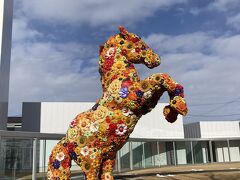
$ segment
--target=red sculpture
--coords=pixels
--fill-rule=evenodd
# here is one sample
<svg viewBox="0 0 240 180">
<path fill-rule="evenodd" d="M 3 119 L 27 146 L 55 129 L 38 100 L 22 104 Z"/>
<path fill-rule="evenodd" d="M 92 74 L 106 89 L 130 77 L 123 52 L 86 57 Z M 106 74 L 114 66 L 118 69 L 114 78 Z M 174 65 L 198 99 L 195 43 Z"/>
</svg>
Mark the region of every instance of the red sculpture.
<svg viewBox="0 0 240 180">
<path fill-rule="evenodd" d="M 154 68 L 160 64 L 160 57 L 150 49 L 148 45 L 143 42 L 139 36 L 128 32 L 124 27 L 119 27 L 120 33 L 110 37 L 103 46 L 100 46 L 99 69 L 102 84 L 103 94 L 100 100 L 89 110 L 78 115 L 71 123 L 66 135 L 53 149 L 49 159 L 48 170 L 48 179 L 60 179 L 65 180 L 70 179 L 70 173 L 71 161 L 74 160 L 81 168 L 88 180 L 105 179 L 113 179 L 112 172 L 115 163 L 116 153 L 127 141 L 136 124 L 141 116 L 151 111 L 156 105 L 159 99 L 166 90 L 170 98 L 170 104 L 164 108 L 164 115 L 167 121 L 174 122 L 177 118 L 178 113 L 185 116 L 187 113 L 187 107 L 184 99 L 183 88 L 180 84 L 176 83 L 169 75 L 160 73 L 152 75 L 141 81 L 133 64 L 143 64 L 150 68 Z"/>
</svg>

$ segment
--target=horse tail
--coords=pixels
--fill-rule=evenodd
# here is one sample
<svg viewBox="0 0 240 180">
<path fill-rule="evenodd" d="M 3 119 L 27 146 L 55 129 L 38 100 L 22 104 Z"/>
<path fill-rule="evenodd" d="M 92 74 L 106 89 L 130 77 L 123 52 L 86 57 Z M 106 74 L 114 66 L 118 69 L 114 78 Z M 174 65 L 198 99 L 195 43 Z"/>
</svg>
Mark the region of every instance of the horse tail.
<svg viewBox="0 0 240 180">
<path fill-rule="evenodd" d="M 48 171 L 47 176 L 48 180 L 56 180 L 60 178 L 60 179 L 69 180 L 71 175 L 71 171 L 70 170 L 71 166 L 71 162 L 72 158 L 70 153 L 71 149 L 71 148 L 67 142 L 66 138 L 65 137 L 61 139 L 53 149 L 49 158 L 48 167 Z"/>
</svg>

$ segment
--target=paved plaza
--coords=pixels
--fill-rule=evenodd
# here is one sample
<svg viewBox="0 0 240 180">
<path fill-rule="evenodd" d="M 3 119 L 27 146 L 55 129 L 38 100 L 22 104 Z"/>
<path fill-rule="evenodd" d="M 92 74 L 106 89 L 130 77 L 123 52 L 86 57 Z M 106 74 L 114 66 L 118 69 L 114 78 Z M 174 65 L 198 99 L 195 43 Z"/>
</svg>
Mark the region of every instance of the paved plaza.
<svg viewBox="0 0 240 180">
<path fill-rule="evenodd" d="M 116 176 L 117 179 L 130 180 L 153 180 L 158 179 L 158 180 L 162 179 L 167 180 L 218 180 L 239 180 L 240 178 L 240 163 L 215 163 L 217 164 L 197 165 L 189 165 L 170 167 L 171 166 L 165 167 L 148 169 L 131 171 L 130 172 L 122 173 Z"/>
</svg>

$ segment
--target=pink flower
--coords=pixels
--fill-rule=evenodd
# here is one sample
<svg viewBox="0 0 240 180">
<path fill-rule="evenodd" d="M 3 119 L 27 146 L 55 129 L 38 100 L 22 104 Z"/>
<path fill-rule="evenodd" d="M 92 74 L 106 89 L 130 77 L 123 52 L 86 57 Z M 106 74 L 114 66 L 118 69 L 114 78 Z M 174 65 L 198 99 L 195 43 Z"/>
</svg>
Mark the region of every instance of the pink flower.
<svg viewBox="0 0 240 180">
<path fill-rule="evenodd" d="M 75 119 L 71 122 L 70 127 L 72 128 L 76 126 L 77 124 L 76 119 Z"/>
<path fill-rule="evenodd" d="M 120 136 L 124 135 L 127 131 L 127 126 L 124 124 L 117 124 L 117 129 L 115 130 L 115 134 L 119 136 Z"/>
<path fill-rule="evenodd" d="M 57 153 L 56 158 L 59 162 L 60 161 L 64 160 L 65 156 L 63 152 L 59 152 L 61 153 Z"/>
<path fill-rule="evenodd" d="M 89 154 L 89 150 L 88 146 L 86 146 L 82 148 L 80 153 L 84 156 L 87 156 Z"/>
<path fill-rule="evenodd" d="M 122 113 L 124 116 L 128 116 L 134 113 L 127 107 L 123 107 L 122 112 Z"/>
</svg>

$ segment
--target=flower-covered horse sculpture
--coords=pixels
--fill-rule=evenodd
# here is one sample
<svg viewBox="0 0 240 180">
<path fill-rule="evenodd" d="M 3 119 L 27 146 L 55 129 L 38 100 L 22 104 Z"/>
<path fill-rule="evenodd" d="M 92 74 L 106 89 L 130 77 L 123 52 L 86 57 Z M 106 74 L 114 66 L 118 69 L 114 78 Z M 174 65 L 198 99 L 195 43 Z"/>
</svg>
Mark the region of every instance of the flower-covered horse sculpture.
<svg viewBox="0 0 240 180">
<path fill-rule="evenodd" d="M 88 180 L 103 179 L 113 179 L 112 172 L 115 162 L 116 152 L 125 144 L 139 119 L 143 115 L 151 111 L 156 105 L 163 92 L 167 91 L 170 97 L 170 104 L 164 108 L 164 114 L 166 119 L 170 122 L 174 122 L 177 118 L 178 114 L 187 115 L 187 107 L 184 99 L 183 88 L 180 84 L 176 83 L 168 74 L 155 74 L 141 81 L 133 64 L 140 63 L 144 64 L 149 68 L 154 68 L 160 64 L 160 57 L 152 51 L 137 35 L 128 32 L 123 27 L 119 27 L 120 33 L 110 37 L 103 46 L 100 46 L 99 71 L 101 75 L 101 81 L 103 90 L 103 94 L 100 100 L 89 110 L 78 115 L 71 123 L 66 135 L 53 149 L 49 159 L 48 170 L 48 179 L 70 179 L 70 174 L 71 160 L 74 160 L 81 168 Z"/>
</svg>

